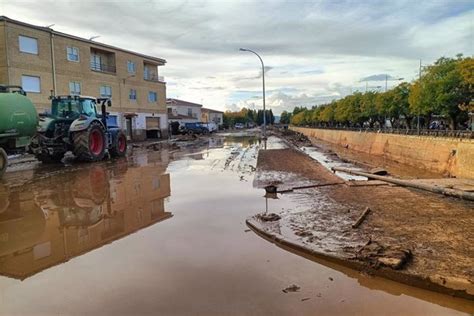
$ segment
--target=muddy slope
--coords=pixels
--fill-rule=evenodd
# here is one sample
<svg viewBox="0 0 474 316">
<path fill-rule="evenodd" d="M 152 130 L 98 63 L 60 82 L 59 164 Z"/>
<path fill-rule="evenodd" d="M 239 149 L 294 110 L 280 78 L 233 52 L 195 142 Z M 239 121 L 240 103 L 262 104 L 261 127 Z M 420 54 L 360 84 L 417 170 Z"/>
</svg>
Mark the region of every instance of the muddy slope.
<svg viewBox="0 0 474 316">
<path fill-rule="evenodd" d="M 298 208 L 278 211 L 281 220 L 269 222 L 253 219 L 254 223 L 264 232 L 282 236 L 286 239 L 297 242 L 310 250 L 336 257 L 349 261 L 361 263 L 367 271 L 382 269 L 389 269 L 405 276 L 415 276 L 420 279 L 447 289 L 452 294 L 474 299 L 474 270 L 472 264 L 474 253 L 474 234 L 471 229 L 474 225 L 474 203 L 461 201 L 427 193 L 386 185 L 374 184 L 366 181 L 355 185 L 339 185 L 301 190 L 297 190 L 289 194 L 291 199 L 297 202 Z M 289 148 L 285 149 L 260 151 L 257 166 L 258 173 L 270 174 L 275 171 L 296 175 L 303 182 L 310 180 L 317 183 L 338 182 L 340 179 L 311 158 L 296 149 Z M 351 228 L 367 206 L 370 210 L 357 228 Z M 273 180 L 267 177 L 266 179 L 270 184 Z"/>
</svg>

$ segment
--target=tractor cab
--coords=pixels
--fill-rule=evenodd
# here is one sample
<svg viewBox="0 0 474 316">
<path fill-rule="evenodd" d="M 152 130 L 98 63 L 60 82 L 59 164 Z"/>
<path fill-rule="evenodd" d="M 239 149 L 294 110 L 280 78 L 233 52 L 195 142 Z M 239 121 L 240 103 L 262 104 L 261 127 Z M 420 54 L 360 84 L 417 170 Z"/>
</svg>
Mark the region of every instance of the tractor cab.
<svg viewBox="0 0 474 316">
<path fill-rule="evenodd" d="M 51 115 L 60 118 L 73 119 L 73 120 L 78 118 L 82 115 L 88 117 L 97 117 L 96 100 L 97 99 L 89 97 L 69 96 L 59 96 L 52 99 Z"/>
</svg>

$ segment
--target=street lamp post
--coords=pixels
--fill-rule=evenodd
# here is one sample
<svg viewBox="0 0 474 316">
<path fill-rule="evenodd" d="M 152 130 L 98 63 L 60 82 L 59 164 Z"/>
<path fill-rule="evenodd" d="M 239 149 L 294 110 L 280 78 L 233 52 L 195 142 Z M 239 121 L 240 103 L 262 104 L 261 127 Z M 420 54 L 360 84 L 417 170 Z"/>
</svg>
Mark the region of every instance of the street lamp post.
<svg viewBox="0 0 474 316">
<path fill-rule="evenodd" d="M 266 139 L 266 118 L 265 99 L 265 73 L 264 64 L 262 58 L 256 52 L 249 49 L 242 48 L 238 49 L 241 51 L 250 52 L 256 55 L 259 59 L 261 63 L 262 67 L 262 71 L 263 91 L 263 139 Z"/>
</svg>

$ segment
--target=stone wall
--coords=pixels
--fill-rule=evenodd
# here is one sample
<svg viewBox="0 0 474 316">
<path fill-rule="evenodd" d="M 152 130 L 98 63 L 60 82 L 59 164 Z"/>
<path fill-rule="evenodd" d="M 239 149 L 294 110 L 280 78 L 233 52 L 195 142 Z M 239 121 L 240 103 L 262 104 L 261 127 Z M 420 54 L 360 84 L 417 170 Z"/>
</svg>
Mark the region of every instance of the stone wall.
<svg viewBox="0 0 474 316">
<path fill-rule="evenodd" d="M 455 176 L 461 178 L 469 178 L 474 179 L 474 140 L 409 135 L 387 134 L 380 133 L 334 130 L 294 127 L 289 129 L 302 133 L 307 136 L 328 142 L 337 145 L 346 146 L 350 149 L 378 156 L 383 156 L 388 159 L 404 164 L 446 175 Z"/>
</svg>

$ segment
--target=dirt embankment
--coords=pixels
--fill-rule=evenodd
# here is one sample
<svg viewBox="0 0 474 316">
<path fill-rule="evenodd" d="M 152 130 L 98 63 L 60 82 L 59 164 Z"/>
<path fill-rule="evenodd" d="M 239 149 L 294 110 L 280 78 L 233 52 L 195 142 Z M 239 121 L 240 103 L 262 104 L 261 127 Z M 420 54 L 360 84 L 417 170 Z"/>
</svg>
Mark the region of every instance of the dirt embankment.
<svg viewBox="0 0 474 316">
<path fill-rule="evenodd" d="M 474 256 L 474 215 L 474 203 L 371 181 L 352 181 L 345 184 L 299 190 L 289 193 L 288 197 L 298 206 L 296 210 L 287 210 L 279 212 L 280 220 L 267 222 L 254 218 L 248 222 L 255 228 L 272 238 L 285 240 L 304 249 L 309 253 L 315 253 L 341 260 L 350 266 L 380 274 L 399 281 L 432 289 L 462 297 L 474 299 L 474 269 L 471 261 Z M 305 154 L 293 148 L 284 149 L 260 151 L 257 166 L 257 173 L 269 173 L 273 172 L 295 174 L 304 182 L 310 180 L 314 183 L 342 182 L 339 178 Z M 367 206 L 370 210 L 357 228 L 352 227 Z M 266 177 L 266 181 L 271 182 L 271 178 Z"/>
</svg>

